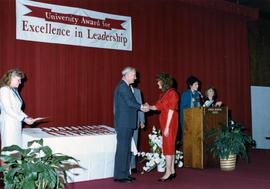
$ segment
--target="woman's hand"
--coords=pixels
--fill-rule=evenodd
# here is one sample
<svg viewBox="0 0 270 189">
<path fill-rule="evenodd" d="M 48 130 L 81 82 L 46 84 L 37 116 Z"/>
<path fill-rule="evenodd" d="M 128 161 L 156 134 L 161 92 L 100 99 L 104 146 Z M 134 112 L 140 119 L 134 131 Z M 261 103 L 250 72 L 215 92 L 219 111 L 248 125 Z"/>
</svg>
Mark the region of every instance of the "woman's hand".
<svg viewBox="0 0 270 189">
<path fill-rule="evenodd" d="M 170 109 L 169 109 L 167 118 L 166 125 L 163 135 L 166 137 L 168 137 L 169 133 L 169 128 L 171 121 L 174 111 Z"/>
<path fill-rule="evenodd" d="M 29 117 L 28 117 L 24 119 L 24 122 L 29 125 L 32 125 L 34 123 L 34 119 Z"/>
<path fill-rule="evenodd" d="M 156 106 L 153 105 L 153 106 L 148 107 L 151 109 L 149 110 L 157 110 Z"/>
<path fill-rule="evenodd" d="M 164 136 L 167 137 L 168 137 L 169 133 L 169 128 L 167 126 L 164 131 Z"/>
<path fill-rule="evenodd" d="M 216 102 L 215 106 L 218 107 L 220 107 L 222 105 L 222 101 L 217 101 L 219 102 Z"/>
</svg>

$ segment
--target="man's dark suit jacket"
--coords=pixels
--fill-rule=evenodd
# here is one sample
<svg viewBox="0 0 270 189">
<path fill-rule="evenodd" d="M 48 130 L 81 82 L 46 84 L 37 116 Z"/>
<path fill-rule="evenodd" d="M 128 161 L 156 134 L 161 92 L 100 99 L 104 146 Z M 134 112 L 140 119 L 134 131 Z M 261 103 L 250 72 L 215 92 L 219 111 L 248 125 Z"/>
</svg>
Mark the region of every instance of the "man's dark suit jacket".
<svg viewBox="0 0 270 189">
<path fill-rule="evenodd" d="M 137 102 L 131 90 L 131 89 L 125 81 L 121 80 L 115 90 L 114 97 L 114 126 L 116 130 L 117 136 L 117 143 L 115 156 L 114 175 L 114 179 L 127 179 L 130 174 L 129 174 L 131 154 L 131 143 L 133 131 L 137 126 L 137 111 L 139 110 L 141 105 Z"/>
<path fill-rule="evenodd" d="M 114 126 L 116 130 L 124 127 L 127 128 L 136 129 L 137 125 L 137 112 L 140 108 L 141 105 L 137 102 L 135 97 L 130 88 L 124 80 L 121 80 L 115 90 L 114 97 Z"/>
</svg>

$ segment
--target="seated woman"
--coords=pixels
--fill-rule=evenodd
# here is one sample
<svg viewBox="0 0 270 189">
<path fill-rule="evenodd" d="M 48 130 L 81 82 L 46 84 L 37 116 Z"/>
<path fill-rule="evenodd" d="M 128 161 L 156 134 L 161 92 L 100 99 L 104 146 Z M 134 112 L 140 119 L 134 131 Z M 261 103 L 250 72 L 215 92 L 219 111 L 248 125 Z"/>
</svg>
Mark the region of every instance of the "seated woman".
<svg viewBox="0 0 270 189">
<path fill-rule="evenodd" d="M 217 96 L 216 89 L 213 87 L 208 87 L 205 92 L 204 102 L 203 107 L 220 107 L 222 105 L 222 101 L 217 101 Z"/>
</svg>

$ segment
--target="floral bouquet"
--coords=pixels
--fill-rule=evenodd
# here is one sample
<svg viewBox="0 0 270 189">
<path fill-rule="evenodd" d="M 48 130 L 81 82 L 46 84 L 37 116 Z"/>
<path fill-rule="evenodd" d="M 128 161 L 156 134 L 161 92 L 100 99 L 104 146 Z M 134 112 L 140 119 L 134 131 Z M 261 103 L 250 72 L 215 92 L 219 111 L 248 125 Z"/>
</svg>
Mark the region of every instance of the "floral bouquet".
<svg viewBox="0 0 270 189">
<path fill-rule="evenodd" d="M 142 161 L 146 161 L 145 165 L 143 168 L 144 171 L 149 172 L 155 168 L 155 167 L 162 168 L 165 170 L 166 164 L 165 157 L 162 153 L 162 140 L 161 131 L 156 129 L 155 126 L 154 126 L 151 133 L 148 136 L 148 142 L 150 146 L 150 152 L 140 152 L 139 151 L 138 156 L 141 156 L 143 158 Z M 175 163 L 179 166 L 177 167 L 182 167 L 183 165 L 182 158 L 183 160 L 183 153 L 180 151 L 176 150 Z"/>
</svg>

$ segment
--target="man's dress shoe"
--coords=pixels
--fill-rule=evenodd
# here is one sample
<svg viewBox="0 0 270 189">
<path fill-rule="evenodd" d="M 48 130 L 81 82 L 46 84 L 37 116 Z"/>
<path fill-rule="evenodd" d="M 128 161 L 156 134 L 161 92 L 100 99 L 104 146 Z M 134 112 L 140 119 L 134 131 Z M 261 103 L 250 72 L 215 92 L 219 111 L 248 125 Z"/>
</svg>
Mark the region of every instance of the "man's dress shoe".
<svg viewBox="0 0 270 189">
<path fill-rule="evenodd" d="M 127 177 L 133 181 L 137 179 L 136 178 L 131 176 L 129 176 Z"/>
<path fill-rule="evenodd" d="M 114 179 L 115 182 L 124 183 L 132 183 L 133 182 L 132 179 L 128 178 L 125 178 L 121 179 Z"/>
<path fill-rule="evenodd" d="M 130 172 L 135 174 L 139 172 L 138 171 L 136 168 L 132 168 L 131 170 L 132 171 Z"/>
</svg>

